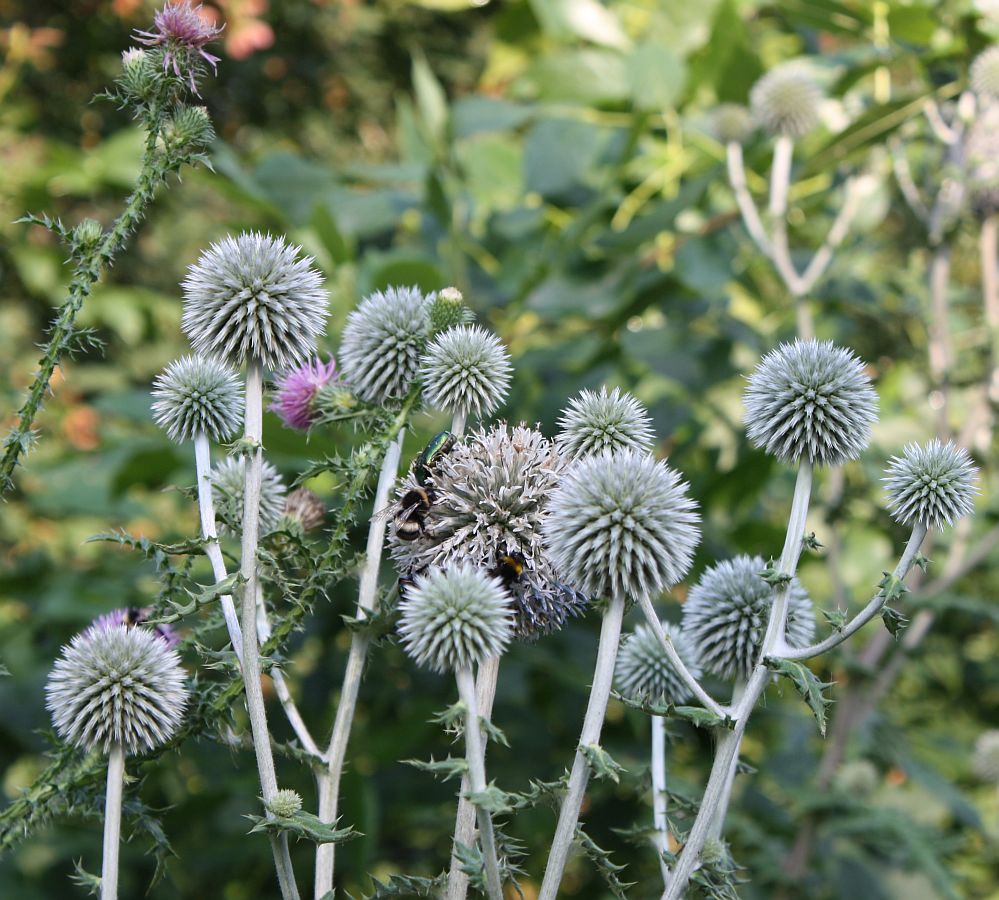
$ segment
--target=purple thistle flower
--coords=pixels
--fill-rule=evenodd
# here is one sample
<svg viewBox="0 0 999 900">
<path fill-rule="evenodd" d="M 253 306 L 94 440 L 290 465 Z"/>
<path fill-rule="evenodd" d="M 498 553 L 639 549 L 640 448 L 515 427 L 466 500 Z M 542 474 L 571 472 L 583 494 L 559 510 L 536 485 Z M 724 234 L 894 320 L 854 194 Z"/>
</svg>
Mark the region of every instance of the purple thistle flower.
<svg viewBox="0 0 999 900">
<path fill-rule="evenodd" d="M 178 78 L 182 78 L 181 64 L 187 61 L 188 54 L 196 54 L 205 60 L 215 72 L 220 58 L 207 52 L 203 47 L 218 38 L 223 28 L 215 25 L 202 11 L 202 5 L 192 6 L 190 0 L 178 0 L 178 2 L 169 2 L 154 15 L 154 31 L 135 30 L 134 40 L 147 46 L 164 46 L 163 69 L 171 67 Z M 192 91 L 198 95 L 193 69 L 188 75 Z"/>
<path fill-rule="evenodd" d="M 279 416 L 286 427 L 298 430 L 308 430 L 315 422 L 313 402 L 320 389 L 333 382 L 339 382 L 339 377 L 336 372 L 336 362 L 331 356 L 326 364 L 317 358 L 292 369 L 285 370 L 277 376 L 274 401 L 269 408 Z"/>
<path fill-rule="evenodd" d="M 88 626 L 84 633 L 113 628 L 124 625 L 129 626 L 145 625 L 152 611 L 151 607 L 140 608 L 130 607 L 116 609 L 101 615 Z M 169 648 L 175 647 L 179 642 L 180 638 L 176 631 L 168 624 L 158 624 L 149 627 L 153 632 L 166 643 Z"/>
</svg>

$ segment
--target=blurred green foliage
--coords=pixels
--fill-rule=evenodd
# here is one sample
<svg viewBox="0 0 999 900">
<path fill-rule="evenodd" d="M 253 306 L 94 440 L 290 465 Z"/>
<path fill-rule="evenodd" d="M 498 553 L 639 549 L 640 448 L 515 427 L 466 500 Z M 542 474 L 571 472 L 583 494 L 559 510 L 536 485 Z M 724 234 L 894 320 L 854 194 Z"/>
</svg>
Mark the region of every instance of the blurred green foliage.
<svg viewBox="0 0 999 900">
<path fill-rule="evenodd" d="M 670 461 L 687 475 L 705 513 L 705 538 L 695 570 L 735 552 L 776 554 L 782 540 L 792 475 L 746 445 L 741 426 L 741 379 L 764 351 L 793 334 L 794 316 L 778 279 L 745 237 L 725 178 L 724 149 L 710 136 L 709 113 L 718 101 L 745 102 L 754 79 L 777 61 L 807 55 L 830 94 L 822 130 L 802 143 L 790 216 L 794 246 L 816 247 L 836 214 L 844 174 L 865 165 L 877 184 L 814 299 L 819 335 L 856 348 L 877 378 L 883 417 L 865 459 L 848 467 L 842 499 L 815 512 L 809 526 L 826 546 L 839 534 L 841 579 L 858 603 L 866 599 L 903 537 L 883 511 L 877 479 L 886 456 L 933 433 L 926 362 L 928 250 L 923 230 L 901 201 L 883 145 L 890 133 L 902 138 L 918 181 L 932 186 L 941 166 L 917 102 L 931 92 L 953 97 L 974 54 L 999 36 L 999 13 L 985 1 L 749 0 L 513 0 L 469 7 L 461 0 L 367 3 L 228 0 L 228 42 L 219 74 L 202 92 L 221 136 L 213 152 L 215 171 L 184 174 L 83 312 L 107 347 L 68 363 L 39 422 L 42 440 L 0 513 L 0 659 L 11 674 L 0 682 L 0 788 L 11 798 L 41 769 L 49 746 L 42 684 L 60 644 L 102 610 L 144 602 L 158 590 L 152 564 L 86 537 L 117 528 L 169 542 L 195 533 L 196 511 L 172 486 L 193 483 L 191 460 L 152 426 L 147 403 L 151 377 L 182 351 L 178 281 L 203 246 L 230 230 L 253 227 L 285 232 L 316 255 L 332 286 L 331 351 L 346 313 L 365 292 L 391 284 L 456 285 L 511 349 L 518 373 L 504 416 L 552 428 L 561 404 L 582 387 L 621 383 L 647 403 Z M 971 775 L 971 747 L 999 710 L 998 578 L 985 563 L 943 596 L 913 598 L 940 611 L 938 623 L 879 710 L 853 735 L 849 757 L 873 762 L 877 776 L 870 791 L 817 794 L 812 783 L 822 745 L 806 706 L 778 687 L 751 723 L 743 758 L 758 771 L 739 780 L 729 831 L 735 857 L 752 877 L 740 890 L 749 898 L 777 896 L 783 861 L 806 812 L 821 810 L 816 856 L 804 882 L 787 888 L 790 898 L 999 897 L 999 800 Z M 89 99 L 113 77 L 131 28 L 146 24 L 152 8 L 134 1 L 0 3 L 0 410 L 5 416 L 30 378 L 37 343 L 68 278 L 61 251 L 44 232 L 10 223 L 26 210 L 109 221 L 135 176 L 142 137 L 116 111 Z M 449 749 L 430 716 L 454 700 L 450 682 L 415 670 L 395 645 L 380 645 L 362 690 L 343 798 L 344 821 L 365 834 L 338 853 L 340 884 L 354 896 L 369 888 L 368 874 L 434 874 L 447 863 L 455 788 L 398 762 Z M 177 855 L 149 897 L 273 897 L 270 858 L 262 838 L 246 837 L 258 787 L 251 755 L 201 740 L 149 771 L 142 791 Z M 561 774 L 576 741 L 592 667 L 597 623 L 593 615 L 536 644 L 516 646 L 504 663 L 494 717 L 512 745 L 490 749 L 490 775 L 510 790 Z M 67 895 L 74 859 L 94 868 L 101 836 L 93 818 L 58 820 L 0 859 L 0 896 L 25 900 Z M 345 582 L 293 641 L 291 676 L 315 734 L 329 728 L 349 637 L 339 617 L 351 614 L 356 584 Z M 976 221 L 969 214 L 953 231 L 952 329 L 955 335 L 955 421 L 964 417 L 989 357 L 981 319 Z M 642 778 L 593 784 L 584 816 L 598 845 L 611 850 L 636 898 L 659 896 L 654 854 L 620 834 L 651 816 Z M 290 479 L 312 458 L 354 440 L 348 431 L 299 438 L 267 418 L 267 454 Z M 707 733 L 678 723 L 671 752 L 672 784 L 696 799 L 712 757 Z M 647 723 L 640 713 L 612 703 L 603 743 L 633 773 L 646 765 Z M 510 830 L 531 848 L 525 893 L 539 880 L 555 817 L 543 809 L 518 815 Z M 154 873 L 148 832 L 123 848 L 123 896 L 141 896 Z M 608 890 L 582 857 L 568 869 L 564 896 L 602 898 Z M 830 573 L 821 554 L 809 554 L 801 574 L 820 607 L 832 608 Z M 770 146 L 759 136 L 746 147 L 752 191 L 762 191 Z M 972 538 L 997 514 L 988 465 Z M 314 802 L 307 773 L 285 760 L 281 782 Z M 869 676 L 841 660 L 815 666 L 840 684 Z M 988 431 L 972 447 L 986 465 L 995 451 Z M 408 453 L 440 425 L 424 416 Z M 305 884 L 312 854 L 301 844 L 294 849 Z M 947 537 L 932 548 L 937 572 L 947 562 Z M 891 96 L 877 95 L 879 72 L 890 76 Z M 676 618 L 684 586 L 662 608 Z M 332 482 L 311 485 L 330 498 Z"/>
</svg>

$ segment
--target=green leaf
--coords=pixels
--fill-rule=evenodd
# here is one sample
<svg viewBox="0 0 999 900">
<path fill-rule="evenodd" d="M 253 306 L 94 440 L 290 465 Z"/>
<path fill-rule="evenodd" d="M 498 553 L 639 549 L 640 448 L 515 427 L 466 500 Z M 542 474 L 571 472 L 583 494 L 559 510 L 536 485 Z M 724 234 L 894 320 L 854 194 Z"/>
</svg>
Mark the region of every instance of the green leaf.
<svg viewBox="0 0 999 900">
<path fill-rule="evenodd" d="M 847 619 L 847 613 L 842 610 L 828 610 L 822 609 L 821 613 L 835 633 L 841 632 L 845 626 Z"/>
<path fill-rule="evenodd" d="M 239 573 L 234 573 L 219 583 L 205 587 L 198 591 L 184 590 L 191 598 L 191 602 L 184 604 L 173 601 L 169 604 L 173 607 L 174 612 L 151 617 L 147 620 L 147 624 L 171 624 L 193 614 L 198 610 L 218 600 L 221 596 L 233 594 L 235 588 L 246 581 Z"/>
<path fill-rule="evenodd" d="M 602 848 L 588 835 L 584 832 L 581 826 L 577 825 L 575 835 L 575 840 L 591 863 L 595 866 L 613 896 L 619 900 L 627 900 L 627 890 L 634 884 L 624 882 L 619 878 L 619 874 L 625 866 L 614 863 L 608 851 Z"/>
<path fill-rule="evenodd" d="M 464 795 L 473 805 L 494 815 L 502 815 L 513 810 L 508 794 L 491 782 L 484 790 L 476 792 L 469 792 Z"/>
<path fill-rule="evenodd" d="M 466 759 L 448 756 L 445 760 L 436 760 L 432 758 L 428 761 L 413 759 L 402 760 L 403 764 L 411 766 L 421 771 L 428 772 L 433 775 L 435 779 L 439 779 L 445 782 L 453 778 L 459 778 L 465 775 L 468 770 Z"/>
<path fill-rule="evenodd" d="M 580 745 L 579 750 L 586 759 L 589 766 L 595 777 L 610 780 L 619 784 L 619 773 L 626 771 L 623 767 L 616 762 L 607 751 L 597 744 Z"/>
<path fill-rule="evenodd" d="M 684 89 L 687 74 L 684 62 L 668 44 L 649 40 L 638 45 L 627 57 L 627 70 L 632 100 L 637 109 L 658 112 L 675 107 Z"/>
<path fill-rule="evenodd" d="M 823 690 L 832 686 L 832 682 L 822 683 L 813 672 L 800 662 L 776 657 L 767 657 L 764 662 L 771 670 L 790 679 L 796 690 L 809 706 L 816 720 L 820 734 L 824 737 L 826 733 L 826 708 L 833 702 L 824 695 Z"/>
<path fill-rule="evenodd" d="M 317 844 L 340 843 L 355 839 L 362 835 L 351 827 L 337 829 L 334 824 L 324 823 L 314 814 L 301 810 L 292 817 L 264 817 L 250 815 L 246 817 L 255 824 L 249 833 L 286 833 L 300 839 L 304 838 Z"/>
<path fill-rule="evenodd" d="M 418 108 L 429 133 L 436 142 L 441 142 L 445 136 L 448 119 L 447 99 L 443 88 L 431 69 L 423 53 L 418 50 L 414 52 L 412 64 L 412 81 Z"/>
<path fill-rule="evenodd" d="M 881 608 L 881 616 L 886 628 L 893 637 L 897 640 L 900 634 L 905 628 L 909 620 L 906 616 L 896 609 L 886 604 Z"/>
<path fill-rule="evenodd" d="M 408 898 L 417 897 L 437 897 L 446 884 L 446 876 L 442 874 L 434 878 L 430 878 L 404 875 L 392 875 L 385 883 L 373 879 L 374 889 L 372 893 L 362 894 L 360 900 L 381 900 L 381 898 L 400 897 Z M 328 896 L 332 900 L 332 891 Z"/>
<path fill-rule="evenodd" d="M 880 593 L 887 605 L 901 600 L 908 590 L 903 581 L 895 575 L 885 572 L 883 578 L 879 584 Z"/>
<path fill-rule="evenodd" d="M 792 576 L 788 574 L 779 571 L 773 559 L 771 559 L 765 569 L 759 573 L 761 578 L 767 583 L 776 588 L 782 587 L 788 584 L 792 581 Z"/>
</svg>

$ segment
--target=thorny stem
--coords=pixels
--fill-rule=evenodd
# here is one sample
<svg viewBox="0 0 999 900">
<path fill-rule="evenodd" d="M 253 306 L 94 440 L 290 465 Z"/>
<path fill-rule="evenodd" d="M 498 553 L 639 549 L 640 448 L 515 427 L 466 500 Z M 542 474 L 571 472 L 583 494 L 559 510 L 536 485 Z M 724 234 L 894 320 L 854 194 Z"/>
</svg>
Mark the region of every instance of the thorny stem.
<svg viewBox="0 0 999 900">
<path fill-rule="evenodd" d="M 589 776 L 589 764 L 581 748 L 598 744 L 612 683 L 624 611 L 624 597 L 616 597 L 610 600 L 603 616 L 594 675 L 579 743 L 575 755 L 566 793 L 562 801 L 556 833 L 551 848 L 538 900 L 556 900 L 570 849 L 574 838 L 584 795 Z"/>
<path fill-rule="evenodd" d="M 480 724 L 475 681 L 470 667 L 456 669 L 455 674 L 460 700 L 466 706 L 465 729 L 466 755 L 470 787 L 473 793 L 485 792 L 487 784 L 485 773 L 484 750 Z M 489 811 L 480 806 L 476 809 L 481 849 L 486 878 L 487 896 L 492 900 L 503 900 L 502 881 L 500 876 L 492 820 Z"/>
<path fill-rule="evenodd" d="M 480 719 L 486 721 L 490 721 L 498 680 L 500 657 L 490 657 L 479 664 L 476 680 L 476 696 Z M 473 839 L 476 816 L 476 808 L 465 796 L 470 789 L 467 773 L 462 780 L 456 816 L 453 846 L 459 843 L 469 846 Z M 463 871 L 461 862 L 457 855 L 453 853 L 448 877 L 447 900 L 464 900 L 467 894 L 469 879 L 468 875 Z"/>
<path fill-rule="evenodd" d="M 278 791 L 278 787 L 262 690 L 260 661 L 256 627 L 257 615 L 258 569 L 257 558 L 260 495 L 262 471 L 262 419 L 263 375 L 262 362 L 257 358 L 251 358 L 247 363 L 245 417 L 245 442 L 252 447 L 245 460 L 241 558 L 241 574 L 243 578 L 241 601 L 241 614 L 243 678 L 259 777 L 264 803 L 268 804 Z M 282 896 L 285 900 L 299 900 L 288 849 L 287 834 L 283 832 L 279 835 L 269 834 Z"/>
<path fill-rule="evenodd" d="M 362 675 L 370 639 L 365 631 L 355 630 L 352 635 L 347 664 L 333 728 L 326 755 L 328 762 L 327 771 L 319 780 L 319 818 L 326 823 L 333 823 L 337 817 L 339 789 Z M 364 568 L 361 575 L 358 599 L 358 613 L 372 612 L 376 607 L 378 577 L 385 534 L 386 524 L 382 518 L 372 518 L 369 529 Z M 381 468 L 373 506 L 376 511 L 385 507 L 397 475 L 404 435 L 400 433 L 387 449 Z M 315 898 L 319 900 L 332 890 L 335 860 L 335 844 L 320 844 L 316 851 Z M 399 425 L 401 431 L 403 418 Z"/>
<path fill-rule="evenodd" d="M 122 803 L 125 761 L 124 752 L 121 744 L 115 743 L 111 746 L 108 761 L 103 843 L 103 853 L 101 879 L 101 900 L 118 900 L 118 880 Z"/>
<path fill-rule="evenodd" d="M 664 855 L 669 849 L 669 830 L 667 816 L 667 776 L 665 718 L 654 714 L 651 718 L 651 767 L 653 810 L 653 822 L 655 831 L 654 844 L 656 848 L 664 886 L 668 884 L 669 870 Z"/>
</svg>

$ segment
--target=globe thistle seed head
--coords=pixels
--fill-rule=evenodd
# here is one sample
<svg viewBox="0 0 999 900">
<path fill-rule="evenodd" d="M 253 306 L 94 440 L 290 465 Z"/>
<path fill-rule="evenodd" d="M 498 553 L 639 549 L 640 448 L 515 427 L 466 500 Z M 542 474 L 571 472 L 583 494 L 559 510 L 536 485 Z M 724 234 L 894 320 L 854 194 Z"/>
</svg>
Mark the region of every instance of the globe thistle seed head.
<svg viewBox="0 0 999 900">
<path fill-rule="evenodd" d="M 489 576 L 466 563 L 445 571 L 435 569 L 424 575 L 418 575 L 406 591 L 399 605 L 400 618 L 399 630 L 406 652 L 420 664 L 439 672 L 471 667 L 488 658 L 499 656 L 510 642 L 513 631 L 513 618 L 510 599 L 500 578 Z"/>
<path fill-rule="evenodd" d="M 545 540 L 556 570 L 564 580 L 590 596 L 605 599 L 651 597 L 679 581 L 688 570 L 700 536 L 696 504 L 687 496 L 687 486 L 676 471 L 646 454 L 630 449 L 611 453 L 607 451 L 575 461 L 566 472 L 549 503 L 549 515 L 543 525 Z"/>
<path fill-rule="evenodd" d="M 419 373 L 421 358 L 425 350 L 429 331 L 429 302 L 416 287 L 404 287 L 375 292 L 363 300 L 356 310 L 348 315 L 338 356 L 344 377 L 359 398 L 369 403 L 380 404 L 397 401 L 405 396 Z"/>
<path fill-rule="evenodd" d="M 300 487 L 288 494 L 284 507 L 284 520 L 294 523 L 304 533 L 317 530 L 324 524 L 326 516 L 326 508 L 321 498 L 308 488 Z"/>
<path fill-rule="evenodd" d="M 168 624 L 147 625 L 147 620 L 152 616 L 153 608 L 149 607 L 138 608 L 133 607 L 115 609 L 98 617 L 90 626 L 88 630 L 103 630 L 124 625 L 129 627 L 142 626 L 147 628 L 159 638 L 165 642 L 168 647 L 173 648 L 179 643 L 180 637 L 173 627 Z"/>
<path fill-rule="evenodd" d="M 216 26 L 204 11 L 202 5 L 194 6 L 187 0 L 179 0 L 179 2 L 169 2 L 154 14 L 154 31 L 135 30 L 134 39 L 141 44 L 162 49 L 164 70 L 172 68 L 177 77 L 187 80 L 193 92 L 197 94 L 198 61 L 202 60 L 216 70 L 220 58 L 204 50 L 206 45 L 218 39 L 223 27 Z"/>
<path fill-rule="evenodd" d="M 866 759 L 858 759 L 846 763 L 840 767 L 834 778 L 834 784 L 842 792 L 858 799 L 864 799 L 870 796 L 877 788 L 881 779 L 877 768 L 872 762 Z"/>
<path fill-rule="evenodd" d="M 76 636 L 64 647 L 49 676 L 46 687 L 46 704 L 59 737 L 71 745 L 89 750 L 100 748 L 106 754 L 114 743 L 120 744 L 128 754 L 149 751 L 167 742 L 179 727 L 187 700 L 185 675 L 176 652 L 154 633 L 140 627 L 113 626 L 99 629 L 91 628 Z"/>
<path fill-rule="evenodd" d="M 615 680 L 620 692 L 631 699 L 658 704 L 664 703 L 683 704 L 691 698 L 691 692 L 668 657 L 655 632 L 644 623 L 637 626 L 634 632 L 622 642 L 616 663 Z M 671 640 L 677 653 L 695 679 L 700 677 L 700 665 L 696 646 L 679 627 L 663 623 L 664 630 Z"/>
<path fill-rule="evenodd" d="M 242 527 L 245 468 L 245 457 L 227 457 L 213 468 L 211 475 L 212 493 L 216 511 L 223 532 L 239 533 Z M 274 529 L 284 511 L 286 488 L 276 467 L 263 460 L 259 510 L 261 532 L 265 533 Z"/>
<path fill-rule="evenodd" d="M 335 360 L 331 357 L 325 363 L 317 357 L 298 366 L 284 371 L 276 377 L 273 401 L 269 408 L 278 415 L 286 427 L 304 431 L 308 430 L 317 420 L 316 398 L 320 391 L 330 385 L 339 385 Z"/>
<path fill-rule="evenodd" d="M 990 100 L 999 99 L 999 46 L 992 46 L 979 53 L 972 63 L 969 72 L 971 86 L 975 93 L 981 97 Z"/>
<path fill-rule="evenodd" d="M 877 396 L 860 360 L 851 351 L 837 347 L 831 341 L 800 340 L 780 346 L 765 357 L 749 379 L 744 397 L 747 434 L 753 445 L 786 463 L 795 464 L 804 461 L 814 464 L 835 465 L 857 458 L 870 441 L 871 427 L 877 417 Z"/>
<path fill-rule="evenodd" d="M 428 314 L 429 322 L 429 334 L 433 336 L 459 325 L 470 324 L 474 319 L 474 314 L 464 303 L 463 294 L 456 287 L 446 287 L 435 294 L 430 298 Z"/>
<path fill-rule="evenodd" d="M 741 144 L 747 139 L 753 130 L 753 120 L 748 109 L 740 104 L 724 103 L 714 109 L 711 119 L 711 130 L 717 139 L 723 143 L 735 142 Z"/>
<path fill-rule="evenodd" d="M 682 621 L 685 632 L 698 648 L 702 665 L 705 670 L 725 679 L 748 678 L 758 660 L 776 590 L 760 575 L 767 567 L 762 557 L 741 555 L 710 567 L 691 590 L 683 607 Z M 811 600 L 796 577 L 789 586 L 786 640 L 792 648 L 808 647 L 814 636 L 815 623 Z"/>
<path fill-rule="evenodd" d="M 983 732 L 976 741 L 972 761 L 972 767 L 975 774 L 981 781 L 991 783 L 999 783 L 999 730 L 993 729 Z"/>
<path fill-rule="evenodd" d="M 270 369 L 286 369 L 303 362 L 315 352 L 317 338 L 323 333 L 328 313 L 328 300 L 321 274 L 311 266 L 311 257 L 298 258 L 302 248 L 287 244 L 283 238 L 250 232 L 224 238 L 211 246 L 190 269 L 183 283 L 184 299 L 182 326 L 197 354 L 215 354 L 236 366 L 255 358 Z"/>
<path fill-rule="evenodd" d="M 966 185 L 973 207 L 983 219 L 999 210 L 999 103 L 990 102 L 984 107 L 969 128 L 965 152 Z"/>
<path fill-rule="evenodd" d="M 479 326 L 458 325 L 443 332 L 432 341 L 422 359 L 421 377 L 424 387 L 424 399 L 429 406 L 448 413 L 472 413 L 481 418 L 493 414 L 505 400 L 510 386 L 512 369 L 508 353 L 499 338 Z"/>
<path fill-rule="evenodd" d="M 776 136 L 803 137 L 819 124 L 819 108 L 824 98 L 823 91 L 801 65 L 785 64 L 775 68 L 760 78 L 754 85 L 750 94 L 750 107 L 752 115 L 759 126 Z"/>
<path fill-rule="evenodd" d="M 228 442 L 235 436 L 242 422 L 244 407 L 242 384 L 237 373 L 226 364 L 213 357 L 187 356 L 172 362 L 154 381 L 152 395 L 154 399 L 152 406 L 153 419 L 167 434 L 170 439 L 178 443 L 192 440 L 202 432 L 214 441 L 221 443 Z"/>
<path fill-rule="evenodd" d="M 630 449 L 643 452 L 651 451 L 654 438 L 650 419 L 644 407 L 629 392 L 621 392 L 616 386 L 609 394 L 605 386 L 598 393 L 584 389 L 563 411 L 558 423 L 560 429 L 556 440 L 563 452 L 574 459 L 607 451 Z"/>
<path fill-rule="evenodd" d="M 889 498 L 888 507 L 894 519 L 901 524 L 921 524 L 938 530 L 973 512 L 976 489 L 977 470 L 966 450 L 950 442 L 944 443 L 937 438 L 924 445 L 912 444 L 906 446 L 902 456 L 890 459 L 884 480 Z"/>
<path fill-rule="evenodd" d="M 525 427 L 502 424 L 476 431 L 432 464 L 426 486 L 432 491 L 433 502 L 426 514 L 423 531 L 413 540 L 404 540 L 393 527 L 389 537 L 390 553 L 402 574 L 432 569 L 448 569 L 467 560 L 482 571 L 503 573 L 513 602 L 517 637 L 529 639 L 561 628 L 568 617 L 581 613 L 587 598 L 557 580 L 542 540 L 541 527 L 549 498 L 565 468 L 566 460 L 556 446 L 538 431 Z M 412 470 L 398 490 L 395 509 L 399 510 L 404 495 L 420 486 Z M 506 554 L 520 561 L 520 574 L 508 571 L 500 561 Z"/>
<path fill-rule="evenodd" d="M 295 791 L 291 789 L 279 789 L 266 805 L 267 809 L 276 816 L 283 818 L 288 818 L 292 817 L 301 810 L 303 805 L 301 796 Z"/>
</svg>

